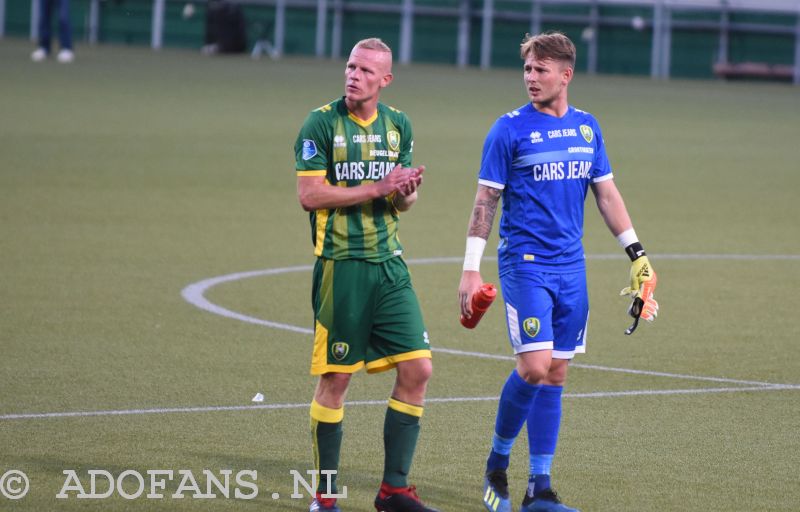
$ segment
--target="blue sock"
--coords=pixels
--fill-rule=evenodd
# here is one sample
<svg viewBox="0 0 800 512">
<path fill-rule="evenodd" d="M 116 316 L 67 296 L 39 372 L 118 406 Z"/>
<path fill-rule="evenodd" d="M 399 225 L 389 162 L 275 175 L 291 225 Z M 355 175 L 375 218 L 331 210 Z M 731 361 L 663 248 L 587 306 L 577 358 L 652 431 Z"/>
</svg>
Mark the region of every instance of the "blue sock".
<svg viewBox="0 0 800 512">
<path fill-rule="evenodd" d="M 496 418 L 495 429 L 492 445 L 492 450 L 487 461 L 487 470 L 504 469 L 508 467 L 511 448 L 528 416 L 537 393 L 541 386 L 528 384 L 514 369 L 507 379 L 501 394 Z"/>
<path fill-rule="evenodd" d="M 529 494 L 535 494 L 551 487 L 550 476 L 551 467 L 557 444 L 562 410 L 562 399 L 563 386 L 555 386 L 543 385 L 537 395 L 528 417 L 528 434 L 530 450 L 530 467 Z"/>
<path fill-rule="evenodd" d="M 542 473 L 532 474 L 529 478 L 527 494 L 531 496 L 534 496 L 544 490 L 551 488 L 551 484 L 549 471 L 549 467 L 552 461 L 552 456 L 535 456 L 538 457 L 550 457 L 546 464 L 547 464 L 547 473 Z"/>
</svg>

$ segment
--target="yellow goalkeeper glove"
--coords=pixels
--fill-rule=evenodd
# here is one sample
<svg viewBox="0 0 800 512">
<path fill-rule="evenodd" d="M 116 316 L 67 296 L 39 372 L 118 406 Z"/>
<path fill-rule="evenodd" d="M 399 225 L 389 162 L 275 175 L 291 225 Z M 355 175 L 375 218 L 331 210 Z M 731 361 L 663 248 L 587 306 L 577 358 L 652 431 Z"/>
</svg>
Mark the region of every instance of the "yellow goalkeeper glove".
<svg viewBox="0 0 800 512">
<path fill-rule="evenodd" d="M 659 307 L 657 302 L 653 297 L 654 292 L 657 284 L 657 276 L 646 255 L 642 255 L 632 262 L 630 273 L 630 286 L 621 290 L 620 295 L 629 295 L 633 300 L 627 311 L 635 320 L 634 324 L 625 332 L 630 335 L 636 327 L 640 318 L 650 322 L 654 320 L 657 315 Z"/>
</svg>

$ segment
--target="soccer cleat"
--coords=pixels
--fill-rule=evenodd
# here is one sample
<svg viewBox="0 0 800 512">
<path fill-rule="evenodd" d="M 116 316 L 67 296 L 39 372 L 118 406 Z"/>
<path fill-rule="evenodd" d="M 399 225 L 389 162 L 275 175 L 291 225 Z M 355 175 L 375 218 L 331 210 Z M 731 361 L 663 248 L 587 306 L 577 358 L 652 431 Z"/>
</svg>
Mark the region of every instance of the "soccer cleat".
<svg viewBox="0 0 800 512">
<path fill-rule="evenodd" d="M 508 490 L 508 484 L 506 471 L 502 469 L 496 469 L 486 473 L 484 480 L 484 489 L 483 502 L 486 508 L 491 512 L 511 512 L 511 503 Z"/>
<path fill-rule="evenodd" d="M 341 510 L 336 504 L 336 498 L 322 498 L 318 496 L 314 499 L 313 499 L 310 505 L 309 512 L 341 512 Z"/>
<path fill-rule="evenodd" d="M 561 502 L 555 491 L 551 489 L 547 489 L 532 496 L 526 494 L 519 512 L 579 512 L 578 509 L 571 508 L 561 503 Z"/>
<path fill-rule="evenodd" d="M 48 53 L 45 49 L 40 47 L 35 50 L 31 55 L 31 60 L 35 62 L 40 62 L 46 59 L 48 54 Z"/>
<path fill-rule="evenodd" d="M 74 54 L 72 50 L 68 49 L 61 49 L 57 55 L 58 62 L 63 63 L 70 63 L 74 61 Z"/>
<path fill-rule="evenodd" d="M 379 493 L 376 497 L 374 504 L 377 512 L 439 512 L 435 509 L 429 508 L 422 503 L 417 495 L 415 486 L 404 488 L 398 492 L 394 492 L 391 494 L 387 494 L 385 484 L 383 484 Z"/>
</svg>

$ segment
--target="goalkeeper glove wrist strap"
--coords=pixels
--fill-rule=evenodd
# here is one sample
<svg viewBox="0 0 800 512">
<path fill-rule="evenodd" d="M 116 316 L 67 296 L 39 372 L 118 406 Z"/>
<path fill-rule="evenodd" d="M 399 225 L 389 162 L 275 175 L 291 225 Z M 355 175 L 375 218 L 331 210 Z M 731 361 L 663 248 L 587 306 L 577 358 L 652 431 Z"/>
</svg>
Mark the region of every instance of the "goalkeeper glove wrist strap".
<svg viewBox="0 0 800 512">
<path fill-rule="evenodd" d="M 637 241 L 625 247 L 625 252 L 629 257 L 631 261 L 634 261 L 640 257 L 647 255 L 641 243 Z"/>
<path fill-rule="evenodd" d="M 646 254 L 636 234 L 635 230 L 631 227 L 616 236 L 618 243 L 625 251 L 631 261 L 633 261 Z"/>
</svg>

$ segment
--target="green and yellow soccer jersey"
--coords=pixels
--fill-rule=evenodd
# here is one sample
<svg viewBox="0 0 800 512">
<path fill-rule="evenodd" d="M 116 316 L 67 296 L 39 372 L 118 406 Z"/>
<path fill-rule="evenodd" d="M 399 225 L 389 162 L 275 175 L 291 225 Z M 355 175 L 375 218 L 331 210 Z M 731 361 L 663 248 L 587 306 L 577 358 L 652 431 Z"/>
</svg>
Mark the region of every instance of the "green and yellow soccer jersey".
<svg viewBox="0 0 800 512">
<path fill-rule="evenodd" d="M 380 180 L 398 164 L 410 166 L 413 147 L 413 137 L 410 121 L 404 113 L 380 103 L 373 119 L 364 121 L 349 113 L 343 97 L 311 112 L 303 124 L 295 144 L 296 168 L 298 176 L 325 176 L 327 184 L 343 187 L 352 187 Z M 310 213 L 312 241 L 315 255 L 328 259 L 358 259 L 380 262 L 403 253 L 398 237 L 398 213 L 389 198 L 384 197 L 349 207 L 317 210 Z"/>
</svg>

